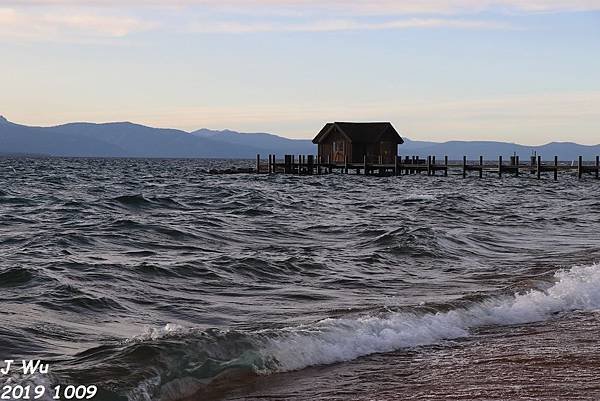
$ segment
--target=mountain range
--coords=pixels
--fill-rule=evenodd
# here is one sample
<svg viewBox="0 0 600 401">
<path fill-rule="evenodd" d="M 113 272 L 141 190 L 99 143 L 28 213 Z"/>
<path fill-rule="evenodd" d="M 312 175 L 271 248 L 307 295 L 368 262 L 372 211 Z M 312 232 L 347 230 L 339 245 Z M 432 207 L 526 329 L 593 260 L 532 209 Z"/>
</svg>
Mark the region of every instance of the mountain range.
<svg viewBox="0 0 600 401">
<path fill-rule="evenodd" d="M 219 131 L 204 129 L 190 132 L 174 129 L 155 128 L 127 122 L 101 123 L 72 123 L 50 127 L 35 127 L 12 123 L 0 115 L 0 154 L 19 154 L 76 157 L 144 157 L 167 158 L 252 158 L 258 155 L 276 154 L 281 157 L 285 154 L 316 154 L 316 147 L 310 140 L 290 139 L 267 133 L 244 133 L 228 130 Z M 448 155 L 452 160 L 462 159 L 462 155 L 468 155 L 470 159 L 476 159 L 480 154 L 487 159 L 494 159 L 501 155 L 506 156 L 517 154 L 524 160 L 534 152 L 549 159 L 556 155 L 562 160 L 574 160 L 580 155 L 589 160 L 600 154 L 600 145 L 590 146 L 567 142 L 553 142 L 539 146 L 528 146 L 505 142 L 485 141 L 460 141 L 438 142 L 416 141 L 405 138 L 405 143 L 399 146 L 399 155 L 435 155 L 439 156 Z"/>
</svg>

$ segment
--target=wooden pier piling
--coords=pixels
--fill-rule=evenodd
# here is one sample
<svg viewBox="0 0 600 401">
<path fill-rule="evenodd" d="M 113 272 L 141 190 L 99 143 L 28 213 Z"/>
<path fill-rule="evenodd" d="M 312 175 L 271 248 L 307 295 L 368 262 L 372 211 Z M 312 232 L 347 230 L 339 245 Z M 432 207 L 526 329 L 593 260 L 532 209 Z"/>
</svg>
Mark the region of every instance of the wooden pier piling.
<svg viewBox="0 0 600 401">
<path fill-rule="evenodd" d="M 284 158 L 284 173 L 287 174 L 291 174 L 292 170 L 292 155 L 285 155 Z"/>
<path fill-rule="evenodd" d="M 314 155 L 308 155 L 307 158 L 307 173 L 311 175 L 314 173 L 314 164 L 315 166 L 314 159 Z"/>
<path fill-rule="evenodd" d="M 498 161 L 498 172 L 500 179 L 502 176 L 502 156 L 499 156 Z"/>
<path fill-rule="evenodd" d="M 444 172 L 444 176 L 447 177 L 448 175 L 448 157 L 446 154 L 444 157 L 444 165 L 445 167 Z"/>
<path fill-rule="evenodd" d="M 431 160 L 432 162 L 431 156 L 428 156 L 427 159 L 427 165 L 426 163 L 427 169 L 427 175 L 430 176 L 431 176 L 432 171 Z"/>
<path fill-rule="evenodd" d="M 479 159 L 479 167 L 480 165 L 479 172 L 479 178 L 482 178 L 483 176 L 483 164 L 484 166 L 483 156 L 480 156 Z"/>
</svg>

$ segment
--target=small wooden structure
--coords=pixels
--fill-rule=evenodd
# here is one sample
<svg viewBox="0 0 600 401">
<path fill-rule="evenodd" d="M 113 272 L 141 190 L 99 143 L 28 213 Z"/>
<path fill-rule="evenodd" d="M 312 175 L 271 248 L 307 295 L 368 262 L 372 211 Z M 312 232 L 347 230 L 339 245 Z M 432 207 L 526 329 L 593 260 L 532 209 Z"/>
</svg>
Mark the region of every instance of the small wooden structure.
<svg viewBox="0 0 600 401">
<path fill-rule="evenodd" d="M 323 161 L 334 164 L 347 163 L 364 163 L 393 164 L 396 158 L 399 144 L 404 142 L 390 122 L 333 122 L 325 125 L 312 142 L 318 145 L 318 158 Z"/>
<path fill-rule="evenodd" d="M 318 145 L 318 155 L 294 155 L 288 154 L 278 160 L 274 154 L 268 154 L 268 163 L 262 163 L 260 155 L 257 155 L 255 168 L 236 168 L 224 170 L 210 170 L 215 174 L 255 173 L 312 175 L 329 174 L 334 172 L 384 176 L 395 176 L 425 173 L 429 176 L 435 176 L 439 171 L 444 177 L 453 174 L 467 178 L 471 172 L 476 172 L 479 178 L 489 174 L 494 174 L 501 178 L 505 175 L 524 176 L 531 175 L 541 180 L 543 173 L 552 173 L 554 180 L 558 180 L 559 172 L 576 175 L 580 180 L 586 175 L 593 175 L 596 179 L 600 179 L 600 156 L 596 156 L 595 161 L 584 161 L 582 155 L 574 162 L 560 162 L 556 155 L 551 162 L 543 162 L 541 156 L 533 154 L 528 162 L 522 163 L 516 153 L 507 161 L 500 155 L 496 161 L 485 161 L 482 155 L 477 160 L 469 161 L 465 155 L 459 160 L 450 162 L 447 155 L 443 157 L 443 162 L 438 162 L 435 155 L 429 155 L 426 159 L 415 156 L 398 156 L 398 145 L 405 142 L 389 122 L 333 122 L 325 125 L 312 142 Z"/>
</svg>

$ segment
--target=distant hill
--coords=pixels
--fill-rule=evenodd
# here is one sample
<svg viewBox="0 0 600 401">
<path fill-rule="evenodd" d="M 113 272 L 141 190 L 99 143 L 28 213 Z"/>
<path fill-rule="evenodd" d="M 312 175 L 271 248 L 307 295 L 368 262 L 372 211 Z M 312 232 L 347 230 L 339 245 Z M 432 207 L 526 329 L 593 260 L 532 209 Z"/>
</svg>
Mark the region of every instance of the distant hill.
<svg viewBox="0 0 600 401">
<path fill-rule="evenodd" d="M 154 128 L 127 122 L 98 124 L 84 123 L 74 123 L 48 128 L 49 132 L 56 134 L 66 134 L 92 141 L 100 141 L 116 147 L 120 150 L 107 156 L 147 157 L 184 158 L 207 157 L 245 157 L 257 152 L 253 150 L 249 152 L 239 149 L 232 149 L 228 144 L 210 139 L 201 139 L 193 136 L 189 133 L 179 130 Z"/>
<path fill-rule="evenodd" d="M 110 157 L 202 158 L 254 158 L 258 152 L 263 156 L 274 154 L 281 157 L 285 154 L 316 154 L 316 146 L 309 140 L 290 139 L 267 133 L 242 133 L 230 130 L 219 131 L 202 129 L 189 133 L 181 130 L 156 128 L 125 122 L 97 124 L 91 123 L 73 123 L 50 127 L 32 127 L 13 123 L 0 116 L 0 155 L 30 154 L 41 154 L 54 156 Z M 540 146 L 527 146 L 503 142 L 481 141 L 453 141 L 441 143 L 411 140 L 405 137 L 405 143 L 399 147 L 399 155 L 434 155 L 441 157 L 448 155 L 450 159 L 457 160 L 466 155 L 472 160 L 482 155 L 487 159 L 495 159 L 500 155 L 507 157 L 516 153 L 525 161 L 534 151 L 548 160 L 557 155 L 563 160 L 574 160 L 580 155 L 589 160 L 600 154 L 600 145 L 588 146 L 571 143 L 554 142 Z"/>
<path fill-rule="evenodd" d="M 31 127 L 11 123 L 3 118 L 0 121 L 0 152 L 7 154 L 39 154 L 69 156 L 93 156 L 116 155 L 125 155 L 126 151 L 118 146 L 104 141 L 63 132 L 56 131 L 51 128 Z"/>
<path fill-rule="evenodd" d="M 202 138 L 206 138 L 226 142 L 237 147 L 254 147 L 269 150 L 267 153 L 273 153 L 277 155 L 290 154 L 310 154 L 316 152 L 316 146 L 309 140 L 290 139 L 267 133 L 241 133 L 229 130 L 224 130 L 220 131 L 205 129 L 202 129 L 192 132 L 192 135 Z"/>
<path fill-rule="evenodd" d="M 72 123 L 51 127 L 31 127 L 12 123 L 0 116 L 0 154 L 42 154 L 54 156 L 111 157 L 197 158 L 254 158 L 257 154 L 314 153 L 317 147 L 309 141 L 297 141 L 269 134 L 244 134 L 231 131 L 211 131 L 205 129 L 190 133 L 181 130 L 154 128 L 128 122 L 120 122 L 99 124 L 89 123 Z"/>
<path fill-rule="evenodd" d="M 552 159 L 556 155 L 561 160 L 575 160 L 580 154 L 585 160 L 590 160 L 594 159 L 596 155 L 600 155 L 600 145 L 589 146 L 568 142 L 554 142 L 539 146 L 528 146 L 511 143 L 488 141 L 452 141 L 440 143 L 412 141 L 407 143 L 408 146 L 401 145 L 398 153 L 406 155 L 434 155 L 441 156 L 446 155 L 453 160 L 461 160 L 464 154 L 471 160 L 477 159 L 481 156 L 488 160 L 497 159 L 499 155 L 506 157 L 516 154 L 520 157 L 521 161 L 528 160 L 531 155 L 535 152 L 546 160 Z"/>
</svg>

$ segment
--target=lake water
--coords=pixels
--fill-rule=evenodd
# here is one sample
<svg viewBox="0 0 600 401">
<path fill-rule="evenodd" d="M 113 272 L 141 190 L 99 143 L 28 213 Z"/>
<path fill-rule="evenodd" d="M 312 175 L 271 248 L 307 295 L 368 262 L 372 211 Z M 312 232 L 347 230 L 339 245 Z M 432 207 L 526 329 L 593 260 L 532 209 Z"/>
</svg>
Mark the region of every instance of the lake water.
<svg viewBox="0 0 600 401">
<path fill-rule="evenodd" d="M 377 177 L 332 174 L 319 176 L 209 175 L 207 169 L 232 165 L 251 165 L 251 161 L 1 158 L 0 169 L 0 359 L 41 359 L 50 363 L 50 374 L 0 376 L 0 383 L 95 384 L 100 388 L 94 400 L 119 401 L 237 399 L 257 400 L 556 399 L 600 399 L 600 339 L 600 181 L 564 176 L 558 181 L 503 177 L 476 178 L 411 176 Z"/>
</svg>

